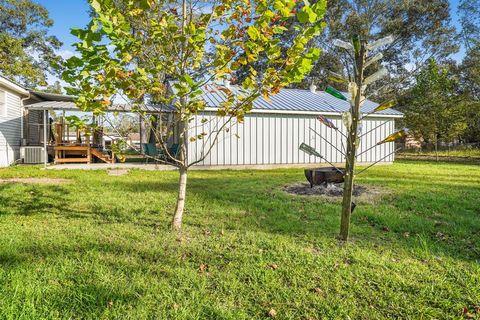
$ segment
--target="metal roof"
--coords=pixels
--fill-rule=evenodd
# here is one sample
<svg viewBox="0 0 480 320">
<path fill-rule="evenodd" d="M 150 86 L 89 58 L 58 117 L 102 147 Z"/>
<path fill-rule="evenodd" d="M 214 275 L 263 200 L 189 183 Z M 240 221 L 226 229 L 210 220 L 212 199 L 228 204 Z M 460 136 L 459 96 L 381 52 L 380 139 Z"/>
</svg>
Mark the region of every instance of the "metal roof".
<svg viewBox="0 0 480 320">
<path fill-rule="evenodd" d="M 323 91 L 319 91 L 313 92 L 309 90 L 295 89 L 288 89 L 284 88 L 277 94 L 270 97 L 269 101 L 263 97 L 259 97 L 254 101 L 253 110 L 283 111 L 340 113 L 349 111 L 350 107 L 350 102 L 338 99 Z M 208 107 L 220 107 L 222 102 L 226 100 L 226 94 L 218 89 L 224 86 L 208 85 L 202 86 L 203 95 L 201 96 L 207 103 Z M 362 113 L 371 113 L 379 104 L 369 100 L 366 100 L 361 110 Z M 402 112 L 392 109 L 388 109 L 375 113 L 379 115 L 403 116 Z M 230 86 L 230 89 L 234 95 L 244 95 L 238 86 Z M 349 95 L 344 93 L 347 97 Z"/>
<path fill-rule="evenodd" d="M 68 102 L 73 102 L 75 98 L 76 97 L 66 95 L 49 93 L 45 92 L 29 90 L 31 94 L 36 96 L 41 99 L 48 101 Z"/>
<path fill-rule="evenodd" d="M 36 110 L 63 111 L 74 111 L 79 112 L 83 111 L 73 102 L 65 101 L 43 101 L 33 104 L 25 105 L 25 108 L 29 110 Z M 110 112 L 132 112 L 132 105 L 114 104 L 106 109 L 105 111 Z M 151 106 L 141 106 L 141 111 L 154 113 L 172 111 L 171 107 Z"/>
<path fill-rule="evenodd" d="M 333 113 L 340 114 L 350 109 L 350 102 L 338 99 L 323 91 L 319 91 L 313 92 L 309 90 L 295 89 L 289 89 L 283 88 L 278 94 L 271 96 L 268 100 L 263 97 L 258 97 L 254 102 L 253 107 L 253 111 L 281 112 L 314 113 Z M 52 110 L 81 111 L 73 101 L 74 97 L 62 95 L 51 94 L 40 92 L 33 93 L 41 98 L 50 101 L 44 101 L 24 106 L 30 110 Z M 221 90 L 225 86 L 208 84 L 202 87 L 203 94 L 199 97 L 207 102 L 207 107 L 214 108 L 219 108 L 228 96 Z M 161 112 L 172 111 L 176 108 L 173 106 L 145 105 L 140 108 L 146 112 Z M 112 112 L 132 112 L 132 107 L 127 104 L 114 104 L 105 111 Z M 362 107 L 361 112 L 367 114 L 373 111 L 379 104 L 367 99 Z M 379 115 L 401 117 L 402 113 L 393 109 L 389 109 L 375 113 L 375 115 Z M 241 96 L 246 94 L 239 86 L 230 86 L 229 88 L 235 96 Z"/>
</svg>

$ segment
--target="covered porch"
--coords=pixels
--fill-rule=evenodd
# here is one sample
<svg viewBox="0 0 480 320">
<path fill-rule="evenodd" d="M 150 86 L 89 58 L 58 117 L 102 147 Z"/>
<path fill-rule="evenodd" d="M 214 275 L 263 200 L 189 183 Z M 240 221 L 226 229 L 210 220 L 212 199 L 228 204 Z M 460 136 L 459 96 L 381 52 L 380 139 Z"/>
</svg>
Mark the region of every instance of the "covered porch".
<svg viewBox="0 0 480 320">
<path fill-rule="evenodd" d="M 44 93 L 37 93 L 44 101 L 35 102 L 25 106 L 23 147 L 28 148 L 41 147 L 43 154 L 42 159 L 45 166 L 51 163 L 55 165 L 72 165 L 89 164 L 111 166 L 126 165 L 139 165 L 151 162 L 155 163 L 159 154 L 157 150 L 158 136 L 161 132 L 162 121 L 173 121 L 173 114 L 166 114 L 157 107 L 144 107 L 143 114 L 133 113 L 129 107 L 122 105 L 111 105 L 104 114 L 98 115 L 80 110 L 73 101 L 73 97 Z M 134 128 L 129 132 L 121 132 L 112 126 L 111 118 L 120 114 L 125 115 L 133 119 Z M 168 148 L 175 148 L 175 137 L 168 139 Z"/>
</svg>

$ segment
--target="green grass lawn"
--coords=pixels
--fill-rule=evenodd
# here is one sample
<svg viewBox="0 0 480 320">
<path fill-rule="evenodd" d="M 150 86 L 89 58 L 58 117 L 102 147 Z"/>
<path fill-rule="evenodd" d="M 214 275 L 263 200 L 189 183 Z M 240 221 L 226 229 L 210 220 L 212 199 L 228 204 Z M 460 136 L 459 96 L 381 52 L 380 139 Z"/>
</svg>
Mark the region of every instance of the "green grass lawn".
<svg viewBox="0 0 480 320">
<path fill-rule="evenodd" d="M 438 152 L 438 156 L 441 157 L 450 157 L 473 158 L 480 158 L 480 149 L 476 148 L 471 148 L 473 149 L 455 150 L 439 150 Z M 411 151 L 407 150 L 407 151 L 402 152 L 399 154 L 410 156 L 436 156 L 437 153 L 434 151 Z"/>
<path fill-rule="evenodd" d="M 276 319 L 438 319 L 480 317 L 480 310 L 474 311 L 480 302 L 480 166 L 421 162 L 403 162 L 390 166 L 378 166 L 359 178 L 359 183 L 384 189 L 384 195 L 373 203 L 360 203 L 352 218 L 352 241 L 345 246 L 335 240 L 339 226 L 340 204 L 323 199 L 292 196 L 281 191 L 284 185 L 304 180 L 302 170 L 244 171 L 191 171 L 184 230 L 179 236 L 169 231 L 170 214 L 174 208 L 177 174 L 173 172 L 132 171 L 126 176 L 108 176 L 105 171 L 47 171 L 31 167 L 19 167 L 0 170 L 0 178 L 21 177 L 46 177 L 71 179 L 68 183 L 53 185 L 0 183 L 0 319 L 263 319 L 271 308 L 277 312 Z"/>
</svg>

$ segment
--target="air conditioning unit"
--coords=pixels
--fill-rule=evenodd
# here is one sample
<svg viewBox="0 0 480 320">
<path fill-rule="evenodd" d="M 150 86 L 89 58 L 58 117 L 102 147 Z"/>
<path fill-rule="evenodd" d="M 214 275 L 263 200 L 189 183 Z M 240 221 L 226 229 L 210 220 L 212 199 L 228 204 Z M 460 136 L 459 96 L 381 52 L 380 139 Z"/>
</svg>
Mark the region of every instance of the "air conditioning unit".
<svg viewBox="0 0 480 320">
<path fill-rule="evenodd" d="M 20 151 L 20 155 L 23 160 L 23 163 L 28 164 L 37 164 L 44 163 L 45 157 L 45 152 L 44 147 L 32 146 L 27 146 L 25 147 L 21 147 Z"/>
</svg>

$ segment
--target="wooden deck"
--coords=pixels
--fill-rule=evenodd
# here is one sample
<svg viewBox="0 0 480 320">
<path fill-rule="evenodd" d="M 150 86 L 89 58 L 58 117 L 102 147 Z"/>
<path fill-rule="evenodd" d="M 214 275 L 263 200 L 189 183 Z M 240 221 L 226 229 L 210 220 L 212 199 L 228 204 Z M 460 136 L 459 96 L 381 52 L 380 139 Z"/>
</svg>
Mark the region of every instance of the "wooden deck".
<svg viewBox="0 0 480 320">
<path fill-rule="evenodd" d="M 54 162 L 55 164 L 68 163 L 91 163 L 94 157 L 100 160 L 105 163 L 115 163 L 115 158 L 112 154 L 112 158 L 109 157 L 101 152 L 97 149 L 91 146 L 87 145 L 57 145 L 53 147 L 55 156 Z"/>
</svg>

